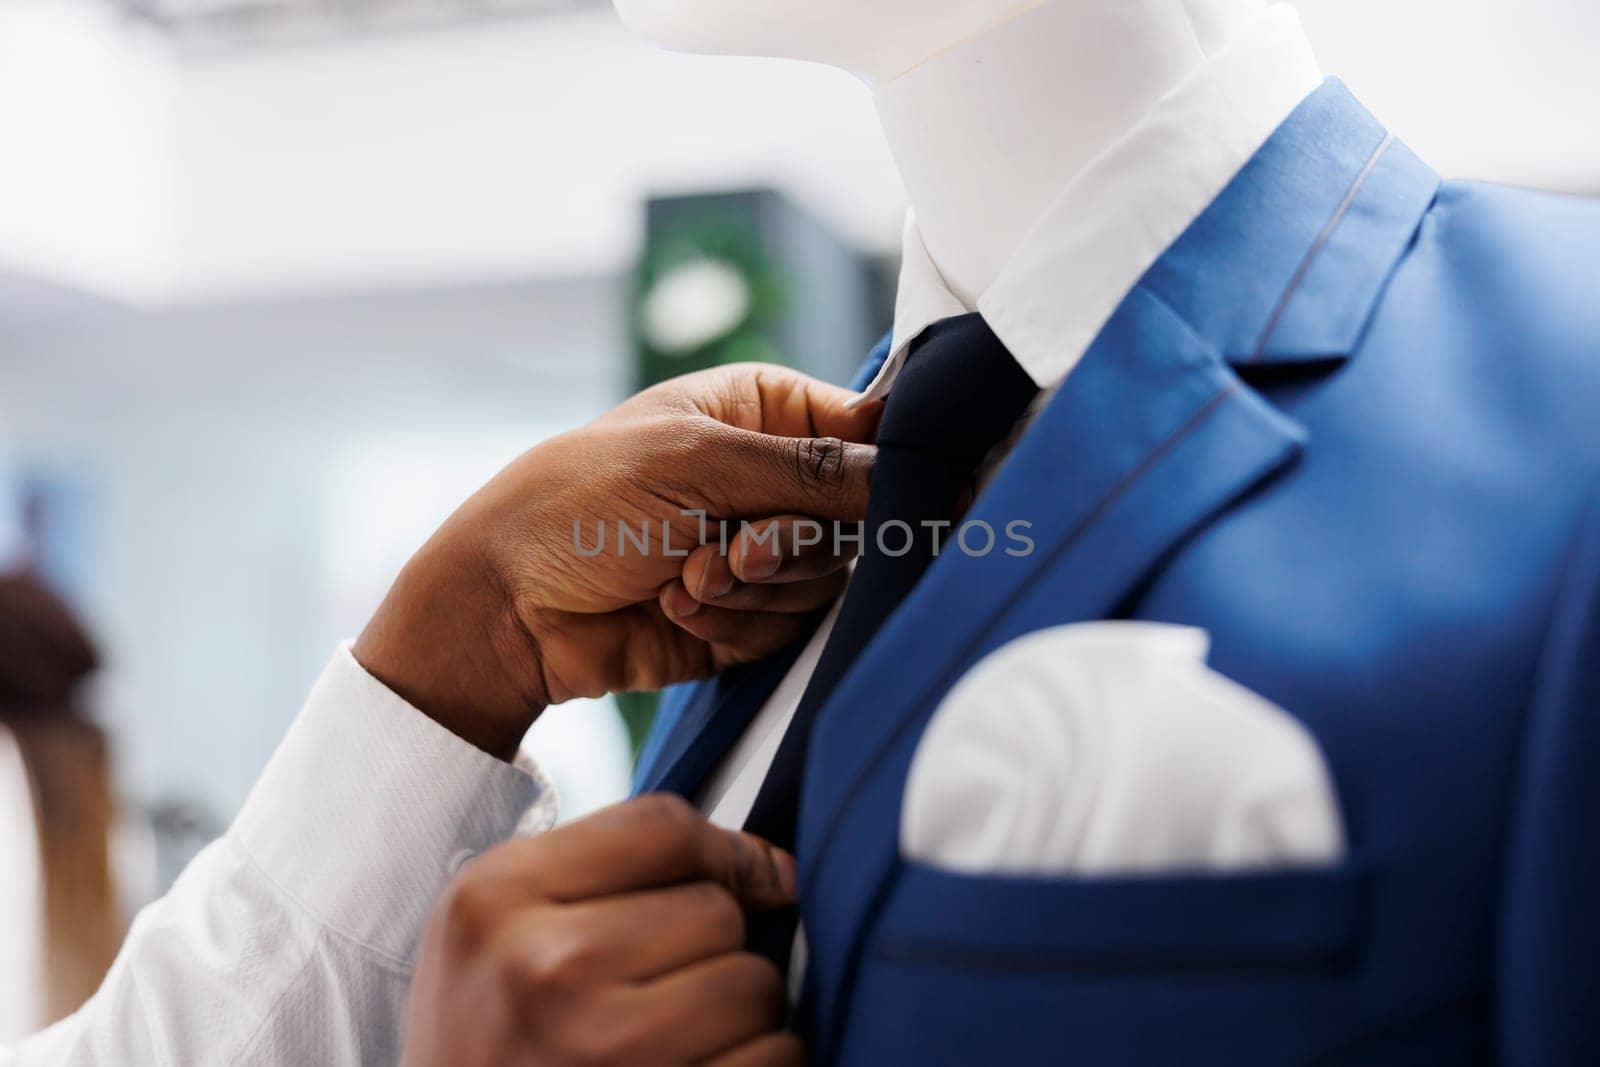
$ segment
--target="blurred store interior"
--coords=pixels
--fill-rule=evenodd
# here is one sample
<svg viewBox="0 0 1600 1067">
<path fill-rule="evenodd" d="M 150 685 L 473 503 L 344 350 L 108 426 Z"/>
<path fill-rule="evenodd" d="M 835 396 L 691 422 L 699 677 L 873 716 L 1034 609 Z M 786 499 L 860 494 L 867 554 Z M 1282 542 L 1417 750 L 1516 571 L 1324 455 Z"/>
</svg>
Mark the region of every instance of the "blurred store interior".
<svg viewBox="0 0 1600 1067">
<path fill-rule="evenodd" d="M 627 37 L 603 0 L 5 0 L 0 12 L 0 497 L 0 545 L 37 563 L 80 615 L 104 654 L 92 702 L 111 739 L 117 795 L 152 831 L 136 899 L 157 891 L 190 851 L 229 820 L 338 640 L 354 635 L 405 558 L 459 501 L 519 450 L 599 413 L 644 381 L 725 358 L 774 358 L 842 378 L 888 324 L 903 197 L 863 88 L 837 72 L 795 64 L 665 55 Z M 1300 7 L 1321 59 L 1423 156 L 1445 173 L 1600 195 L 1600 9 L 1590 0 L 1301 0 Z M 571 816 L 626 791 L 631 737 L 610 701 L 553 710 L 528 742 L 559 780 Z"/>
</svg>

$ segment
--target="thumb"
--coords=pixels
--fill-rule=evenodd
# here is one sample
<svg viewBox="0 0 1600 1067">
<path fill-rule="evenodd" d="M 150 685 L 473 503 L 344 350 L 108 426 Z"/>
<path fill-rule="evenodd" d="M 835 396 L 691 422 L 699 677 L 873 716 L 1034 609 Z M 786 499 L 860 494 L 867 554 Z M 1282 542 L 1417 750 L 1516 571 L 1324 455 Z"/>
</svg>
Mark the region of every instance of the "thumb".
<svg viewBox="0 0 1600 1067">
<path fill-rule="evenodd" d="M 855 391 L 826 383 L 788 367 L 769 364 L 734 364 L 678 379 L 677 386 L 699 410 L 722 423 L 787 438 L 814 437 L 837 438 L 852 442 L 874 441 L 883 406 L 882 401 L 869 401 Z"/>
<path fill-rule="evenodd" d="M 720 866 L 713 864 L 713 875 L 726 886 L 741 903 L 755 911 L 786 906 L 795 901 L 797 886 L 796 862 L 792 855 L 760 838 L 744 832 L 725 831 L 722 840 L 727 856 Z"/>
<path fill-rule="evenodd" d="M 876 446 L 848 442 L 835 437 L 784 437 L 728 427 L 710 465 L 719 484 L 716 494 L 729 517 L 799 514 L 840 521 L 857 521 L 865 519 L 871 476 L 877 453 Z"/>
</svg>

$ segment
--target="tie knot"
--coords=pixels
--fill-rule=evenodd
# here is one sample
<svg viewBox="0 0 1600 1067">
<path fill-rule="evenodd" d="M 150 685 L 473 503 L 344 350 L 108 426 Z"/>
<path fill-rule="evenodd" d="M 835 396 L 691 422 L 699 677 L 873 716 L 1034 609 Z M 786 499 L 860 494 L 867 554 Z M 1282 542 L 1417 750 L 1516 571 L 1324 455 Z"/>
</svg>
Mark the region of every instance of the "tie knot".
<svg viewBox="0 0 1600 1067">
<path fill-rule="evenodd" d="M 935 323 L 915 342 L 887 398 L 878 436 L 879 449 L 899 447 L 934 453 L 973 468 L 1011 430 L 1039 390 L 979 314 L 973 313 Z"/>
</svg>

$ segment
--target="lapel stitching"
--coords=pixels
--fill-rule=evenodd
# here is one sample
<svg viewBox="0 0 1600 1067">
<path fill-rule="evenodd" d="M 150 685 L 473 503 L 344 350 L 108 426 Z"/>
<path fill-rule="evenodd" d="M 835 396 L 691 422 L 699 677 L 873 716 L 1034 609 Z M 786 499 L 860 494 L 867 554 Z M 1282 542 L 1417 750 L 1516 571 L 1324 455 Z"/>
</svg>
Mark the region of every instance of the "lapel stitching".
<svg viewBox="0 0 1600 1067">
<path fill-rule="evenodd" d="M 1308 275 L 1314 263 L 1354 204 L 1361 190 L 1395 139 L 1393 133 L 1388 131 L 1347 190 L 1338 206 L 1320 231 L 1277 301 L 1253 350 L 1245 359 L 1245 363 L 1256 363 L 1264 356 L 1273 333 Z"/>
</svg>

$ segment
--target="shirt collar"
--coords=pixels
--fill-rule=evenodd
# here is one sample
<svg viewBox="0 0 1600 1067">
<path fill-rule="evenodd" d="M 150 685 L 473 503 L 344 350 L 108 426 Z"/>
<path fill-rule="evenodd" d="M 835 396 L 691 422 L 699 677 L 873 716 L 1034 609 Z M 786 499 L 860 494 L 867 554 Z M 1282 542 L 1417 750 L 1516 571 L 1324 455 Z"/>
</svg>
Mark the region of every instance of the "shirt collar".
<svg viewBox="0 0 1600 1067">
<path fill-rule="evenodd" d="M 1320 85 L 1321 75 L 1295 10 L 1276 3 L 1156 104 L 1142 121 L 1093 160 L 1060 193 L 978 301 L 978 310 L 1040 389 L 1054 388 L 1078 361 L 1127 292 L 1220 193 L 1291 112 Z M 950 291 L 923 243 L 913 214 L 907 214 L 891 351 L 862 399 L 885 397 L 899 372 L 911 343 L 936 321 L 972 311 Z"/>
</svg>

